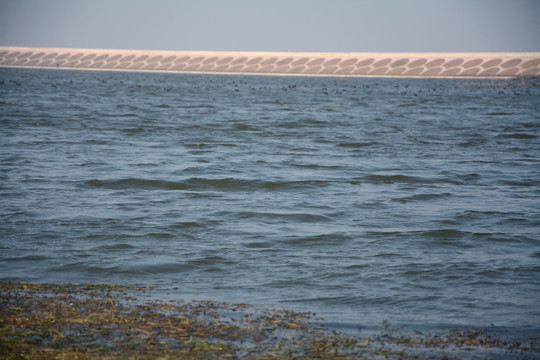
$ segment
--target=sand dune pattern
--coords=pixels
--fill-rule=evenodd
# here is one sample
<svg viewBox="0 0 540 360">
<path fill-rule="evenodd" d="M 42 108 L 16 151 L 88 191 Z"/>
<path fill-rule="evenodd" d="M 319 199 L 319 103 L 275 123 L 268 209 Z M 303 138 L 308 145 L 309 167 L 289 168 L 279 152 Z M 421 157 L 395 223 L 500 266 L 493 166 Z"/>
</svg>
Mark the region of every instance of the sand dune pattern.
<svg viewBox="0 0 540 360">
<path fill-rule="evenodd" d="M 347 76 L 387 76 L 422 77 L 540 77 L 540 53 L 306 53 L 174 51 L 111 50 L 53 48 L 0 47 L 0 67 L 38 67 L 45 68 L 111 70 L 212 73 Z"/>
</svg>

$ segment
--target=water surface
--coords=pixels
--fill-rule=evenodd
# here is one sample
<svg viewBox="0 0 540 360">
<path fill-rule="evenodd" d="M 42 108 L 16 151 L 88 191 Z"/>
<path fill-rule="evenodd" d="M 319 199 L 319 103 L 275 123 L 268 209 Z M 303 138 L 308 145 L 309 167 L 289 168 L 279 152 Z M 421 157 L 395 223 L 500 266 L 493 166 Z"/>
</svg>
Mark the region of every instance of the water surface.
<svg viewBox="0 0 540 360">
<path fill-rule="evenodd" d="M 335 320 L 363 326 L 388 320 L 394 323 L 413 324 L 499 326 L 539 330 L 540 315 L 540 88 L 532 83 L 460 84 L 457 80 L 238 76 L 0 69 L 0 278 L 42 282 L 100 282 L 154 286 L 174 295 L 311 310 Z"/>
</svg>

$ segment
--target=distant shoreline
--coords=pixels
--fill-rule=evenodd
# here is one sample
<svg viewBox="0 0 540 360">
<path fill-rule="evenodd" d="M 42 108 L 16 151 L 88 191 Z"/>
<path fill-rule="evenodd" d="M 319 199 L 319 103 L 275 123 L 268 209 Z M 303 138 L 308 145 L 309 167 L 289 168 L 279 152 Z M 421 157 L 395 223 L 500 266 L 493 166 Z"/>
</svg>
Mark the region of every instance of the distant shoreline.
<svg viewBox="0 0 540 360">
<path fill-rule="evenodd" d="M 354 53 L 243 52 L 201 51 L 114 50 L 103 49 L 47 48 L 19 47 L 0 47 L 0 67 L 40 68 L 90 70 L 181 73 L 257 75 L 314 76 L 359 77 L 448 78 L 488 78 L 492 79 L 540 77 L 540 53 Z"/>
</svg>

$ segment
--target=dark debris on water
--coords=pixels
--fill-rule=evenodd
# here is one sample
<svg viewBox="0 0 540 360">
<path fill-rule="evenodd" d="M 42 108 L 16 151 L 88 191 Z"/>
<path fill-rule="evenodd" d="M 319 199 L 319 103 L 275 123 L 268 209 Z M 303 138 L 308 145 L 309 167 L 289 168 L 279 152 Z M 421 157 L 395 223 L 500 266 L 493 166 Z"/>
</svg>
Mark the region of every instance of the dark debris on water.
<svg viewBox="0 0 540 360">
<path fill-rule="evenodd" d="M 200 301 L 177 304 L 148 300 L 149 288 L 95 284 L 46 284 L 0 281 L 0 359 L 102 359 L 106 358 L 157 359 L 181 358 L 190 359 L 365 359 L 483 358 L 501 358 L 532 359 L 540 355 L 537 337 L 531 337 L 528 343 L 500 339 L 476 329 L 456 329 L 444 334 L 403 334 L 391 329 L 389 324 L 385 322 L 382 333 L 371 336 L 353 336 L 323 328 L 314 324 L 314 314 L 261 308 L 246 304 L 232 304 L 209 301 Z"/>
</svg>

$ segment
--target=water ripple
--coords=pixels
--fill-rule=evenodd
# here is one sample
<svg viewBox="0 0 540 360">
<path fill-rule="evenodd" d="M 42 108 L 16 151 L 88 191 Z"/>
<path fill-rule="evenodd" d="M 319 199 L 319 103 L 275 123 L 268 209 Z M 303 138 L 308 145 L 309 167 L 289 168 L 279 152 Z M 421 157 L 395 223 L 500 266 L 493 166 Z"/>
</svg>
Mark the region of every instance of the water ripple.
<svg viewBox="0 0 540 360">
<path fill-rule="evenodd" d="M 302 308 L 359 323 L 426 321 L 432 323 L 516 325 L 538 329 L 540 193 L 540 127 L 536 110 L 540 105 L 540 87 L 516 82 L 520 95 L 507 96 L 498 86 L 465 87 L 453 80 L 415 79 L 268 77 L 107 72 L 105 86 L 103 72 L 19 70 L 0 68 L 0 278 L 52 282 L 107 282 L 155 286 L 166 290 L 181 285 L 179 296 L 199 295 L 215 299 Z"/>
</svg>

